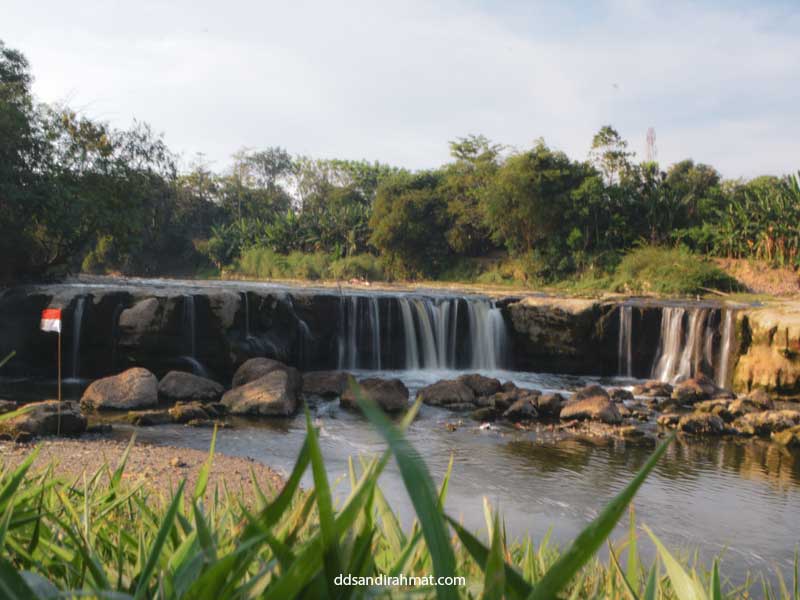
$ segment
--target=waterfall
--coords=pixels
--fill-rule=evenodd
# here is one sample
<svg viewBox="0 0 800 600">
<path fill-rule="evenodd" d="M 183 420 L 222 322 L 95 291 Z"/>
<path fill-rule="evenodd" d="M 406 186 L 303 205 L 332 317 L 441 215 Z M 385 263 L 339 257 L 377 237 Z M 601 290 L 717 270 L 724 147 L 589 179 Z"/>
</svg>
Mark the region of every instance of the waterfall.
<svg viewBox="0 0 800 600">
<path fill-rule="evenodd" d="M 704 326 L 709 313 L 708 309 L 695 309 L 690 311 L 686 337 L 678 364 L 678 372 L 671 377 L 673 379 L 682 379 L 694 376 L 700 370 L 702 355 L 703 336 Z"/>
<path fill-rule="evenodd" d="M 632 306 L 620 305 L 619 310 L 619 326 L 618 349 L 618 372 L 628 377 L 632 377 L 633 373 L 632 358 L 632 315 L 633 311 Z"/>
<path fill-rule="evenodd" d="M 372 360 L 377 370 L 381 370 L 381 348 L 380 325 L 380 318 L 378 302 L 378 298 L 374 296 L 368 298 L 369 302 L 369 318 L 371 334 L 371 346 Z"/>
<path fill-rule="evenodd" d="M 413 317 L 411 311 L 410 304 L 407 298 L 399 298 L 398 302 L 400 306 L 403 324 L 403 332 L 405 348 L 405 370 L 413 370 L 419 368 L 419 354 Z"/>
<path fill-rule="evenodd" d="M 249 298 L 247 293 L 243 292 L 241 295 L 244 308 L 244 329 L 245 339 L 248 340 L 251 338 L 250 323 L 250 317 Z"/>
<path fill-rule="evenodd" d="M 717 372 L 716 383 L 719 386 L 725 388 L 729 382 L 730 355 L 731 349 L 735 341 L 735 329 L 734 325 L 735 311 L 728 309 L 724 311 L 724 315 L 721 336 L 721 343 L 718 362 L 719 368 Z"/>
<path fill-rule="evenodd" d="M 188 351 L 188 356 L 192 358 L 196 358 L 196 328 L 195 305 L 194 296 L 190 295 L 184 295 L 182 322 L 182 335 Z"/>
<path fill-rule="evenodd" d="M 72 350 L 71 379 L 77 380 L 79 375 L 80 359 L 80 347 L 82 323 L 86 297 L 80 296 L 76 298 L 74 310 L 73 311 L 73 327 Z"/>
<path fill-rule="evenodd" d="M 436 368 L 442 366 L 438 364 L 435 339 L 433 329 L 429 312 L 428 313 L 429 304 L 420 299 L 415 299 L 413 303 L 416 311 L 417 321 L 419 323 L 420 337 L 422 342 L 423 358 L 423 369 Z"/>
<path fill-rule="evenodd" d="M 664 307 L 662 310 L 659 347 L 652 375 L 655 380 L 670 381 L 675 375 L 682 346 L 683 320 L 685 309 L 678 307 Z"/>
</svg>

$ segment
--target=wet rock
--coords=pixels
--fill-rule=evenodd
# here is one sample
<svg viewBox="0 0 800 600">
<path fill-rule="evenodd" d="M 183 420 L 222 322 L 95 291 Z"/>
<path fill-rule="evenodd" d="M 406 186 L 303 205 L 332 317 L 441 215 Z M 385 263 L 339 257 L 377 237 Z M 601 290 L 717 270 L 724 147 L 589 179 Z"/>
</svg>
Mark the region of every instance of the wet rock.
<svg viewBox="0 0 800 600">
<path fill-rule="evenodd" d="M 725 429 L 724 421 L 718 416 L 708 413 L 702 413 L 694 412 L 681 416 L 677 425 L 678 430 L 685 433 L 696 434 L 705 434 L 718 435 L 724 433 Z"/>
<path fill-rule="evenodd" d="M 681 415 L 674 413 L 664 413 L 666 414 L 659 415 L 656 421 L 658 425 L 662 427 L 673 428 L 677 426 L 680 419 Z"/>
<path fill-rule="evenodd" d="M 191 427 L 206 428 L 210 428 L 216 425 L 221 427 L 224 425 L 213 420 L 209 419 L 199 419 L 192 419 L 185 423 L 186 425 Z"/>
<path fill-rule="evenodd" d="M 449 407 L 455 404 L 473 404 L 476 399 L 473 389 L 460 380 L 442 380 L 422 388 L 417 392 L 417 398 L 422 397 L 423 402 L 430 405 Z"/>
<path fill-rule="evenodd" d="M 502 385 L 498 379 L 488 377 L 478 374 L 468 374 L 457 377 L 457 381 L 467 386 L 473 391 L 476 396 L 489 396 L 501 391 Z"/>
<path fill-rule="evenodd" d="M 150 410 L 146 411 L 132 411 L 128 413 L 127 420 L 133 425 L 142 427 L 149 426 L 154 426 L 168 424 L 172 423 L 172 418 L 167 410 Z"/>
<path fill-rule="evenodd" d="M 160 321 L 159 315 L 160 311 L 160 304 L 157 298 L 150 297 L 137 302 L 132 306 L 124 310 L 120 313 L 118 324 L 121 330 L 125 331 L 129 335 L 137 336 L 158 330 Z"/>
<path fill-rule="evenodd" d="M 793 410 L 773 410 L 769 411 L 755 412 L 745 414 L 734 422 L 734 427 L 738 433 L 745 435 L 752 435 L 767 436 L 793 427 L 800 424 L 800 412 Z"/>
<path fill-rule="evenodd" d="M 733 403 L 727 399 L 712 399 L 700 402 L 694 405 L 694 411 L 697 412 L 713 414 L 723 419 L 726 423 L 732 421 L 737 415 L 734 414 L 731 408 Z"/>
<path fill-rule="evenodd" d="M 749 393 L 743 400 L 752 405 L 765 410 L 770 410 L 774 409 L 774 402 L 764 389 L 758 388 Z"/>
<path fill-rule="evenodd" d="M 456 412 L 467 412 L 471 411 L 475 409 L 475 404 L 469 403 L 456 403 L 445 406 L 447 409 Z"/>
<path fill-rule="evenodd" d="M 571 402 L 591 398 L 598 397 L 608 399 L 610 399 L 610 396 L 606 389 L 599 385 L 591 384 L 577 390 L 570 399 Z"/>
<path fill-rule="evenodd" d="M 113 426 L 108 423 L 94 423 L 96 424 L 89 425 L 86 430 L 86 433 L 93 434 L 107 434 L 113 432 Z"/>
<path fill-rule="evenodd" d="M 673 389 L 671 396 L 672 399 L 682 404 L 694 404 L 698 402 L 710 399 L 720 390 L 713 381 L 703 374 L 700 374 L 695 377 L 687 379 L 678 383 Z"/>
<path fill-rule="evenodd" d="M 16 410 L 18 406 L 16 402 L 7 400 L 0 400 L 0 414 L 5 414 L 12 411 Z"/>
<path fill-rule="evenodd" d="M 772 434 L 771 437 L 773 441 L 783 446 L 796 448 L 800 448 L 800 425 L 798 425 Z"/>
<path fill-rule="evenodd" d="M 614 388 L 609 391 L 609 395 L 612 401 L 617 403 L 621 403 L 627 401 L 634 401 L 634 396 L 632 392 L 628 390 L 621 388 Z"/>
<path fill-rule="evenodd" d="M 670 397 L 673 390 L 672 386 L 668 383 L 655 380 L 651 380 L 642 384 L 636 385 L 633 389 L 634 396 L 641 396 L 653 398 L 666 397 Z"/>
<path fill-rule="evenodd" d="M 168 412 L 174 423 L 187 423 L 193 420 L 208 420 L 210 416 L 208 412 L 205 410 L 203 405 L 198 402 L 192 402 L 188 403 L 179 403 L 170 408 Z"/>
<path fill-rule="evenodd" d="M 285 364 L 275 360 L 263 357 L 252 358 L 244 362 L 236 371 L 232 379 L 232 387 L 235 388 L 249 383 L 261 378 L 270 373 L 277 370 L 285 370 L 290 369 Z"/>
<path fill-rule="evenodd" d="M 613 404 L 606 394 L 605 396 L 598 395 L 575 400 L 571 400 L 561 409 L 560 416 L 561 420 L 591 420 L 598 421 L 609 424 L 619 424 L 622 419 L 614 403 Z"/>
<path fill-rule="evenodd" d="M 151 407 L 157 405 L 158 399 L 158 383 L 156 377 L 147 369 L 136 367 L 127 370 L 119 374 L 94 381 L 85 391 L 81 399 L 81 406 L 89 410 L 127 410 Z"/>
<path fill-rule="evenodd" d="M 11 435 L 17 442 L 20 436 L 79 435 L 85 431 L 87 426 L 87 419 L 81 414 L 77 403 L 71 402 L 59 402 L 54 400 L 25 404 L 23 413 L 0 424 L 0 430 Z"/>
<path fill-rule="evenodd" d="M 473 411 L 470 415 L 471 418 L 477 421 L 494 421 L 497 416 L 497 411 L 492 407 L 485 406 L 477 409 Z"/>
<path fill-rule="evenodd" d="M 215 381 L 189 373 L 178 371 L 171 371 L 158 383 L 158 394 L 160 398 L 170 402 L 192 401 L 207 402 L 215 402 L 219 400 L 224 392 L 223 386 Z"/>
<path fill-rule="evenodd" d="M 272 417 L 285 417 L 293 415 L 297 409 L 302 380 L 298 371 L 292 367 L 275 368 L 261 377 L 232 389 L 225 393 L 222 398 L 222 402 L 225 406 L 227 413 L 234 415 L 267 416 Z"/>
<path fill-rule="evenodd" d="M 408 407 L 409 391 L 400 379 L 367 378 L 359 382 L 359 387 L 364 397 L 377 403 L 385 412 L 392 413 L 404 411 Z M 352 389 L 348 389 L 341 395 L 340 404 L 344 407 L 358 410 L 358 405 L 355 394 Z"/>
<path fill-rule="evenodd" d="M 313 395 L 325 398 L 334 398 L 340 396 L 347 389 L 349 380 L 352 375 L 343 371 L 317 371 L 313 372 L 308 372 L 303 374 L 303 394 Z"/>
<path fill-rule="evenodd" d="M 515 391 L 519 389 L 516 384 L 511 381 L 507 381 L 502 384 L 501 389 L 500 391 L 505 392 L 511 392 Z"/>
<path fill-rule="evenodd" d="M 631 410 L 627 408 L 624 404 L 619 403 L 617 406 L 617 409 L 620 415 L 623 419 L 631 417 L 633 413 L 632 412 Z"/>
<path fill-rule="evenodd" d="M 512 404 L 503 414 L 503 418 L 509 421 L 514 422 L 530 421 L 538 418 L 538 412 L 536 406 L 537 395 L 525 395 Z"/>
<path fill-rule="evenodd" d="M 537 409 L 540 415 L 546 417 L 558 418 L 560 416 L 561 410 L 564 404 L 564 397 L 557 393 L 552 394 L 545 394 L 538 397 L 537 404 Z"/>
</svg>

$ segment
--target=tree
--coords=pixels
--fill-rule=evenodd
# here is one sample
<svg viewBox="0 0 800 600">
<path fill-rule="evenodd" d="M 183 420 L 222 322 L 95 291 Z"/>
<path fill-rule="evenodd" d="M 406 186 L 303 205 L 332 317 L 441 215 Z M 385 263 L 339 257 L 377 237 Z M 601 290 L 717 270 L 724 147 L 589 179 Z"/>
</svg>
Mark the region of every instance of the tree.
<svg viewBox="0 0 800 600">
<path fill-rule="evenodd" d="M 620 180 L 621 175 L 630 165 L 629 159 L 635 154 L 627 150 L 628 144 L 613 127 L 606 125 L 601 128 L 593 138 L 591 149 L 589 154 L 590 160 L 603 175 L 607 185 L 611 186 Z"/>
</svg>

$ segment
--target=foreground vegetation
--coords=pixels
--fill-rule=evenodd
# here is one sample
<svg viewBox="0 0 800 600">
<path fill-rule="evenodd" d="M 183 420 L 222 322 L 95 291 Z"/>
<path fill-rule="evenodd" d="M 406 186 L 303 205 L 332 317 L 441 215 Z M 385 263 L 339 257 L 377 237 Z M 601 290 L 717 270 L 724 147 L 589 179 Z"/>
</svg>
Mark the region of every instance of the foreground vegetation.
<svg viewBox="0 0 800 600">
<path fill-rule="evenodd" d="M 57 275 L 80 270 L 101 273 L 190 275 L 213 267 L 248 276 L 305 278 L 430 279 L 500 284 L 540 285 L 564 280 L 636 288 L 642 281 L 625 281 L 624 257 L 639 247 L 678 248 L 687 256 L 751 258 L 794 269 L 800 266 L 800 184 L 797 177 L 759 177 L 750 181 L 724 180 L 714 168 L 688 159 L 669 166 L 637 161 L 623 138 L 608 125 L 592 138 L 588 158 L 575 160 L 539 141 L 525 149 L 510 149 L 475 134 L 450 142 L 451 161 L 437 168 L 416 172 L 372 162 L 293 156 L 278 146 L 238 152 L 227 169 L 216 173 L 200 160 L 186 166 L 145 123 L 121 131 L 64 107 L 38 103 L 31 93 L 32 73 L 23 54 L 0 43 L 0 256 L 0 280 Z M 718 274 L 706 274 L 699 286 L 694 279 L 685 293 L 717 286 Z M 684 271 L 673 268 L 668 277 L 678 281 Z"/>
<path fill-rule="evenodd" d="M 337 598 L 410 594 L 426 597 L 540 598 L 713 599 L 745 596 L 753 581 L 736 588 L 725 583 L 716 560 L 708 570 L 684 567 L 645 526 L 659 557 L 651 566 L 642 562 L 632 511 L 629 537 L 620 544 L 609 544 L 607 564 L 594 557 L 671 440 L 664 441 L 627 487 L 619 493 L 566 549 L 558 549 L 545 538 L 537 546 L 529 539 L 509 543 L 501 517 L 484 503 L 489 543 L 484 544 L 443 511 L 450 470 L 437 491 L 423 461 L 402 434 L 420 406 L 418 402 L 399 425 L 392 424 L 375 405 L 360 399 L 361 408 L 389 445 L 384 455 L 350 467 L 350 496 L 335 509 L 317 437 L 307 412 L 307 438 L 283 490 L 262 490 L 253 476 L 253 502 L 246 503 L 235 491 L 206 489 L 215 443 L 192 491 L 185 490 L 183 482 L 165 497 L 154 496 L 152 490 L 124 485 L 125 457 L 115 471 L 108 469 L 72 482 L 58 481 L 50 468 L 39 474 L 29 474 L 35 451 L 16 470 L 0 472 L 0 586 L 4 597 L 18 599 L 88 596 L 114 598 Z M 391 456 L 395 457 L 418 519 L 405 532 L 376 482 Z M 399 577 L 465 576 L 466 586 L 387 587 L 380 585 L 336 586 L 336 575 Z M 755 593 L 770 597 L 799 598 L 797 564 L 790 589 L 779 576 L 778 590 L 761 580 Z M 298 487 L 303 473 L 310 467 L 314 484 L 307 492 Z"/>
</svg>

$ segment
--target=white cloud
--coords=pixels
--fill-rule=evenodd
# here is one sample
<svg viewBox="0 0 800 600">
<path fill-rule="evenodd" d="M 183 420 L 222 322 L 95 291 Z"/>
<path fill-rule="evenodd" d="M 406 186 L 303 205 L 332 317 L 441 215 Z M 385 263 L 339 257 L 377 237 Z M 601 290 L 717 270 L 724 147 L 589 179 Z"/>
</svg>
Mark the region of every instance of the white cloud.
<svg viewBox="0 0 800 600">
<path fill-rule="evenodd" d="M 221 165 L 238 147 L 280 145 L 296 153 L 377 160 L 416 168 L 436 166 L 447 159 L 447 140 L 473 131 L 510 145 L 524 146 L 540 136 L 575 157 L 585 157 L 592 135 L 602 124 L 613 123 L 639 152 L 648 126 L 655 126 L 662 163 L 689 157 L 715 165 L 728 177 L 800 169 L 800 125 L 795 113 L 800 86 L 796 79 L 796 58 L 800 53 L 796 16 L 759 4 L 741 13 L 722 7 L 628 1 L 610 2 L 588 18 L 581 3 L 569 10 L 550 3 L 526 5 L 525 15 L 456 2 L 257 3 L 253 2 L 112 3 L 91 1 L 73 4 L 13 1 L 5 10 L 3 39 L 28 54 L 36 76 L 35 92 L 46 101 L 66 100 L 90 114 L 125 127 L 135 116 L 164 132 L 171 146 L 189 155 L 201 151 Z"/>
</svg>

